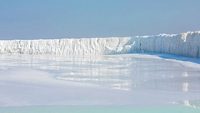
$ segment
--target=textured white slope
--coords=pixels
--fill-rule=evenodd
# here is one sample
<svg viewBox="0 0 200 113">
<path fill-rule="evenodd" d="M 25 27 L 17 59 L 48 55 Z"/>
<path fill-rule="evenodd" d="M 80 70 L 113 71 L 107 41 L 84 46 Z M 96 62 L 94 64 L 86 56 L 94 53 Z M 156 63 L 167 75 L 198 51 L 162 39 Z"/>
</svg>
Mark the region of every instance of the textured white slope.
<svg viewBox="0 0 200 113">
<path fill-rule="evenodd" d="M 200 57 L 200 31 L 196 31 L 198 32 L 190 32 L 179 34 L 167 35 L 169 34 L 164 34 L 149 36 L 124 37 L 99 38 L 93 38 L 71 39 L 56 39 L 42 40 L 44 39 L 38 40 L 1 40 L 0 43 L 0 54 L 44 54 L 65 55 L 63 56 L 70 55 L 90 55 L 113 54 L 130 53 L 137 52 L 153 52 L 166 53 L 195 57 Z"/>
<path fill-rule="evenodd" d="M 189 32 L 178 34 L 171 34 L 173 35 L 164 34 L 153 36 L 146 36 L 136 37 L 139 38 L 140 47 L 138 48 L 142 51 L 155 52 L 163 53 L 167 53 L 179 55 L 195 57 L 200 57 L 200 31 L 195 31 L 197 32 Z"/>
</svg>

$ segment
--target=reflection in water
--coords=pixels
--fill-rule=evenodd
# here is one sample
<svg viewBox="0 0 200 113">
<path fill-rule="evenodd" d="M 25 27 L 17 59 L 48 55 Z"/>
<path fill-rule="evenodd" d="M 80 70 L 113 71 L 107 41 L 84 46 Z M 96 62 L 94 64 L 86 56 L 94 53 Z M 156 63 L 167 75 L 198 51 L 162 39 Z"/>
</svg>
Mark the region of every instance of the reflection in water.
<svg viewBox="0 0 200 113">
<path fill-rule="evenodd" d="M 189 88 L 189 83 L 188 82 L 184 82 L 182 85 L 182 88 L 183 92 L 188 92 Z"/>
<path fill-rule="evenodd" d="M 96 85 L 102 87 L 114 89 L 119 90 L 131 91 L 135 92 L 139 90 L 144 90 L 144 92 L 148 90 L 152 90 L 153 92 L 160 91 L 166 91 L 170 93 L 177 92 L 185 98 L 177 101 L 183 101 L 183 104 L 187 106 L 191 106 L 190 99 L 200 99 L 200 96 L 192 96 L 191 94 L 195 93 L 200 95 L 200 75 L 199 77 L 200 70 L 192 68 L 186 67 L 176 62 L 165 60 L 153 58 L 144 58 L 134 57 L 134 55 L 115 55 L 111 56 L 79 57 L 73 57 L 39 56 L 17 55 L 16 56 L 2 55 L 0 57 L 0 71 L 2 71 L 14 68 L 22 68 L 26 67 L 39 70 L 45 71 L 51 73 L 51 77 L 62 81 L 69 81 L 81 83 L 87 83 Z M 178 97 L 180 95 L 174 95 Z M 174 101 L 173 99 L 169 101 Z"/>
<path fill-rule="evenodd" d="M 130 76 L 129 65 L 132 63 L 127 61 L 123 62 L 124 58 L 117 57 L 115 58 L 102 56 L 96 57 L 70 57 L 70 58 L 42 56 L 19 56 L 21 55 L 13 57 L 14 56 L 1 56 L 1 69 L 4 68 L 8 68 L 6 69 L 17 67 L 29 67 L 35 69 L 51 72 L 53 77 L 57 78 L 56 79 L 69 81 L 78 82 L 85 82 L 89 83 L 106 87 L 110 87 L 114 89 L 129 90 L 130 90 L 131 86 L 131 81 Z"/>
<path fill-rule="evenodd" d="M 158 59 L 138 58 L 127 56 L 109 56 L 87 57 L 67 57 L 37 56 L 23 56 L 19 55 L 14 57 L 7 55 L 1 55 L 0 62 L 0 69 L 7 69 L 17 67 L 28 67 L 45 71 L 51 72 L 53 76 L 57 79 L 69 81 L 80 82 L 85 82 L 102 86 L 111 87 L 115 89 L 129 90 L 135 87 L 144 88 L 148 88 L 168 90 L 181 90 L 184 92 L 188 92 L 190 86 L 192 91 L 199 91 L 200 87 L 198 82 L 199 78 L 199 70 L 190 69 L 179 64 L 167 61 L 163 61 Z M 182 85 L 181 89 L 179 89 L 179 85 Z M 192 74 L 192 76 L 188 75 Z"/>
<path fill-rule="evenodd" d="M 199 110 L 200 106 L 200 101 L 196 100 L 197 101 L 184 100 L 183 103 L 183 105 L 188 107 L 195 108 L 195 109 L 198 108 Z"/>
<path fill-rule="evenodd" d="M 188 80 L 189 76 L 188 72 L 184 72 L 182 75 L 184 79 L 184 82 L 182 84 L 182 91 L 186 93 L 188 93 L 190 88 L 189 85 L 189 84 Z M 198 104 L 198 100 L 192 101 L 191 99 L 190 101 L 188 97 L 187 99 L 183 100 L 183 105 L 189 107 L 196 108 L 194 109 L 199 108 L 200 108 L 200 100 Z"/>
<path fill-rule="evenodd" d="M 189 88 L 189 84 L 187 80 L 188 76 L 188 73 L 186 72 L 184 72 L 183 75 L 182 75 L 185 80 L 182 85 L 182 88 L 183 92 L 188 92 Z"/>
</svg>

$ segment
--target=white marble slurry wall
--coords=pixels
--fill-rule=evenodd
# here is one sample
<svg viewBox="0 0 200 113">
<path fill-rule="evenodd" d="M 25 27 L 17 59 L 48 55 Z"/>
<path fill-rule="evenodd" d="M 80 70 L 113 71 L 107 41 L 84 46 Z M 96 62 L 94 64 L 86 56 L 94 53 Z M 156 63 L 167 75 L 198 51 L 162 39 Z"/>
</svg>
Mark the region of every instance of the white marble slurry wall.
<svg viewBox="0 0 200 113">
<path fill-rule="evenodd" d="M 164 34 L 148 36 L 123 37 L 119 37 L 97 38 L 92 38 L 70 39 L 54 39 L 26 40 L 1 40 L 0 43 L 0 54 L 51 54 L 60 56 L 81 55 L 93 55 L 112 54 L 116 54 L 140 52 L 151 52 L 166 53 L 186 56 L 195 57 L 200 57 L 200 31 L 195 31 L 197 32 L 189 32 L 178 34 Z"/>
</svg>

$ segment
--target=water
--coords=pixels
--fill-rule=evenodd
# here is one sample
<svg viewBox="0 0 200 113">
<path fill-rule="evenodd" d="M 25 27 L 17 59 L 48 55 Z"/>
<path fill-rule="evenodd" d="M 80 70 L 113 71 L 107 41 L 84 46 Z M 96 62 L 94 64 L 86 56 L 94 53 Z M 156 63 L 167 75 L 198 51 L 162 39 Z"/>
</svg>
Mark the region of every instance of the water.
<svg viewBox="0 0 200 113">
<path fill-rule="evenodd" d="M 22 107 L 17 107 L 1 108 L 0 111 L 2 113 L 170 113 L 199 113 L 199 109 L 194 109 L 181 106 L 176 106 L 176 105 L 174 106 L 168 106 L 162 107 L 164 106 L 154 107 L 147 107 L 143 108 L 141 107 L 137 108 L 131 107 L 126 107 L 122 106 L 118 107 L 106 107 L 88 106 L 40 106 Z"/>
<path fill-rule="evenodd" d="M 186 113 L 200 112 L 200 64 L 192 62 L 181 61 L 172 59 L 165 59 L 161 58 L 156 55 L 128 54 L 130 55 L 112 55 L 88 57 L 66 57 L 46 56 L 12 55 L 0 55 L 0 87 L 1 91 L 0 96 L 0 112 L 5 113 L 15 112 L 16 113 L 24 113 L 22 112 L 30 113 L 35 112 L 50 113 L 49 111 L 62 113 L 66 111 L 77 112 L 100 112 L 104 111 L 111 112 L 150 112 L 148 111 L 157 112 L 165 112 L 165 111 L 177 113 L 181 112 Z"/>
</svg>

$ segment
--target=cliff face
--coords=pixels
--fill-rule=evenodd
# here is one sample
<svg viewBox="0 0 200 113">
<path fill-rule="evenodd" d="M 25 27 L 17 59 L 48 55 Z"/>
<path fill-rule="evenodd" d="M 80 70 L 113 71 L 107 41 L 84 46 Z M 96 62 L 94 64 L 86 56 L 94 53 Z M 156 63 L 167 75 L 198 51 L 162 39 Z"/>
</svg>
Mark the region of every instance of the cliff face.
<svg viewBox="0 0 200 113">
<path fill-rule="evenodd" d="M 92 55 L 115 54 L 121 54 L 139 52 L 151 52 L 166 53 L 186 56 L 195 57 L 200 57 L 200 31 L 196 31 L 198 32 L 189 32 L 178 34 L 168 35 L 170 34 L 164 34 L 148 36 L 123 37 L 119 37 L 97 38 L 92 38 L 70 39 L 52 39 L 42 40 L 44 39 L 36 40 L 1 40 L 0 43 L 0 54 L 50 54 L 62 56 L 79 55 Z"/>
<path fill-rule="evenodd" d="M 172 54 L 180 55 L 185 56 L 196 57 L 200 57 L 200 31 L 196 31 L 198 32 L 188 32 L 179 34 L 167 35 L 169 34 L 164 34 L 153 36 L 146 36 L 136 37 L 140 39 L 139 40 L 138 42 L 140 43 L 140 50 L 151 52 L 167 53 Z"/>
</svg>

